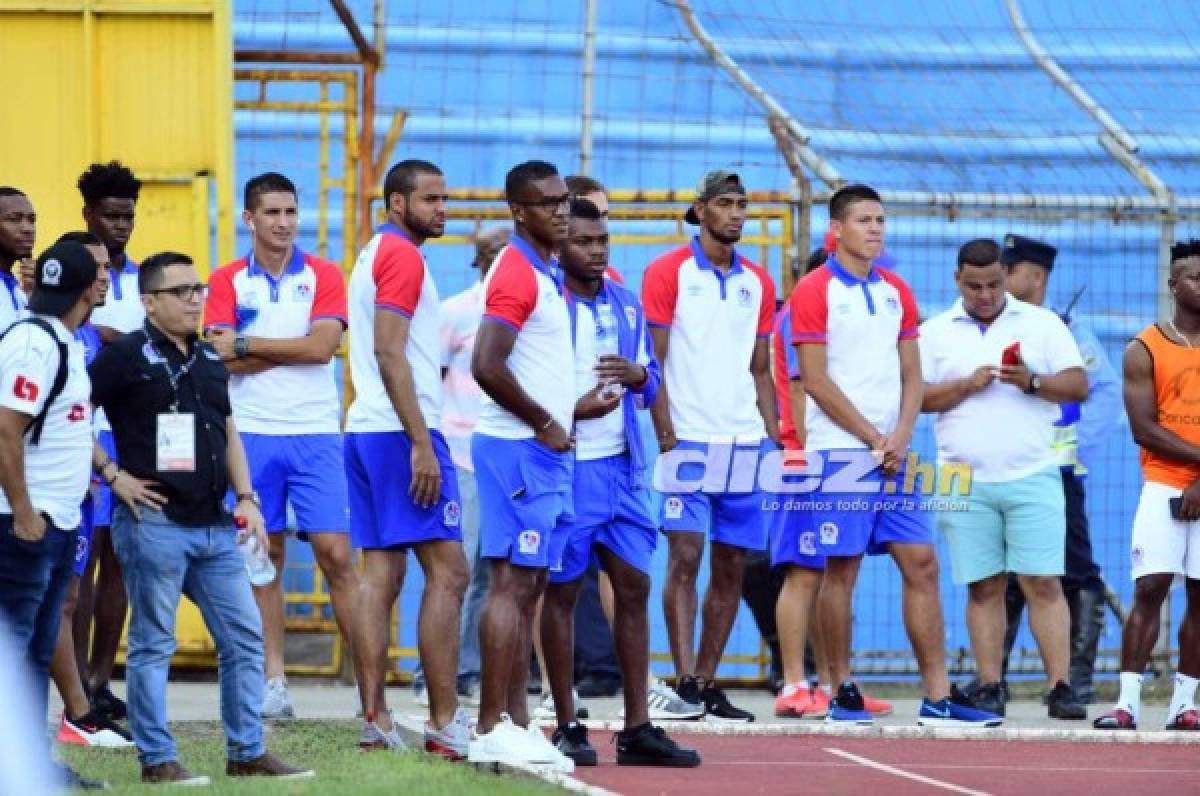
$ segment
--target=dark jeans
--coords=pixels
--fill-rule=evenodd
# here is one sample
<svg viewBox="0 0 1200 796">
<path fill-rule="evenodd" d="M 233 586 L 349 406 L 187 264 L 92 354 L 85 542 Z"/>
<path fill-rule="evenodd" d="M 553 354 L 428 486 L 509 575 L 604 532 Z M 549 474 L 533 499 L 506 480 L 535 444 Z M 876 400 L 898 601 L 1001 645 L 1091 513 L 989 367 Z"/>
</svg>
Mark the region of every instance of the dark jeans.
<svg viewBox="0 0 1200 796">
<path fill-rule="evenodd" d="M 49 666 L 57 642 L 62 606 L 73 570 L 76 530 L 62 531 L 48 522 L 45 536 L 39 542 L 29 542 L 18 538 L 13 532 L 13 515 L 0 514 L 0 610 L 16 645 L 24 649 L 35 687 L 33 703 L 35 710 L 35 731 L 44 732 L 47 723 Z"/>
</svg>

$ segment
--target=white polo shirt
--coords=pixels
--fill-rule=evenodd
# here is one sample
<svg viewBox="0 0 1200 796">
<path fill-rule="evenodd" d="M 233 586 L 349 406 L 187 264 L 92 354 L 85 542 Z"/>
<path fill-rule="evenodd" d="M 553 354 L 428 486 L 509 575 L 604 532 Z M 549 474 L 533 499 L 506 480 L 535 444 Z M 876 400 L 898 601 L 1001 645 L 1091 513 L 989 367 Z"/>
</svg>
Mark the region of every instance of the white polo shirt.
<svg viewBox="0 0 1200 796">
<path fill-rule="evenodd" d="M 359 254 L 350 281 L 349 291 L 351 330 L 349 358 L 355 398 L 347 413 L 346 432 L 404 431 L 404 427 L 388 395 L 375 354 L 375 318 L 377 311 L 395 313 L 411 319 L 405 353 L 410 366 L 419 406 L 428 430 L 439 429 L 441 420 L 442 386 L 440 373 L 439 298 L 435 282 L 419 249 L 398 226 L 385 222 Z"/>
<path fill-rule="evenodd" d="M 518 333 L 506 364 L 522 389 L 566 430 L 571 430 L 576 397 L 574 356 L 569 312 L 564 298 L 561 273 L 556 260 L 544 261 L 526 241 L 515 235 L 501 252 L 485 278 L 484 322 L 505 323 Z M 485 393 L 477 433 L 508 439 L 527 439 L 535 436 L 535 430 Z"/>
<path fill-rule="evenodd" d="M 1052 425 L 1060 416 L 1060 406 L 997 380 L 980 392 L 969 397 L 952 410 L 938 414 L 935 425 L 939 462 L 965 462 L 971 466 L 974 480 L 991 483 L 1016 480 L 1056 464 Z M 1083 368 L 1082 357 L 1068 328 L 1054 312 L 1007 296 L 1001 313 L 986 327 L 967 315 L 960 298 L 953 307 L 921 325 L 920 349 L 924 382 L 934 384 L 967 377 L 982 364 L 1000 366 L 1002 351 L 1014 342 L 1019 342 L 1021 357 L 1033 373 L 1052 375 L 1069 368 Z"/>
<path fill-rule="evenodd" d="M 230 328 L 248 336 L 277 339 L 306 337 L 314 321 L 331 318 L 345 325 L 347 314 L 344 278 L 336 265 L 295 248 L 278 280 L 260 266 L 251 254 L 220 267 L 210 278 L 204 326 Z M 328 434 L 340 432 L 340 404 L 335 381 L 333 363 L 280 365 L 259 373 L 230 376 L 230 397 L 234 418 L 240 432 L 270 435 Z"/>
<path fill-rule="evenodd" d="M 825 265 L 804 276 L 791 295 L 793 343 L 826 345 L 827 373 L 860 413 L 883 435 L 891 432 L 899 420 L 902 387 L 898 343 L 918 336 L 918 307 L 909 286 L 893 272 L 873 265 L 865 280 L 850 273 L 831 254 Z M 808 450 L 866 449 L 865 443 L 833 421 L 813 400 L 806 401 L 806 446 Z"/>
<path fill-rule="evenodd" d="M 617 319 L 611 304 L 605 300 L 603 290 L 592 302 L 575 296 L 575 384 L 578 398 L 595 388 L 598 383 L 594 368 L 601 356 L 618 354 L 618 338 Z M 627 449 L 624 420 L 624 401 L 612 411 L 601 417 L 575 421 L 576 460 L 589 461 L 624 453 Z"/>
<path fill-rule="evenodd" d="M 84 344 L 73 337 L 57 318 L 44 316 L 68 351 L 68 376 L 63 390 L 51 406 L 45 420 L 38 446 L 25 443 L 25 481 L 34 510 L 46 513 L 61 530 L 75 530 L 81 523 L 80 505 L 86 494 L 90 480 L 93 441 L 90 381 L 86 370 Z M 33 417 L 40 412 L 52 387 L 59 364 L 58 345 L 43 330 L 29 323 L 23 323 L 9 331 L 0 341 L 0 406 Z M 4 491 L 0 488 L 0 513 L 11 514 L 12 508 Z"/>
<path fill-rule="evenodd" d="M 111 281 L 104 305 L 95 308 L 90 318 L 92 325 L 111 328 L 125 335 L 142 327 L 145 317 L 145 313 L 138 286 L 138 268 L 136 263 L 126 256 L 124 266 L 120 271 L 110 270 Z"/>
<path fill-rule="evenodd" d="M 443 301 L 440 310 L 441 365 L 445 372 L 443 380 L 443 404 L 441 416 L 441 428 L 455 465 L 469 472 L 474 472 L 470 451 L 470 441 L 479 419 L 483 394 L 472 374 L 471 363 L 476 335 L 482 318 L 484 294 L 481 282 L 476 282 L 469 288 Z"/>
<path fill-rule="evenodd" d="M 750 366 L 757 339 L 770 337 L 775 307 L 775 286 L 767 272 L 735 251 L 728 274 L 715 269 L 704 253 L 697 237 L 689 244 L 660 256 L 648 266 L 643 279 L 642 299 L 648 324 L 670 329 L 664 376 L 676 437 L 701 443 L 733 437 L 738 442 L 760 442 L 766 435 L 766 427 L 757 406 L 757 394 Z"/>
</svg>

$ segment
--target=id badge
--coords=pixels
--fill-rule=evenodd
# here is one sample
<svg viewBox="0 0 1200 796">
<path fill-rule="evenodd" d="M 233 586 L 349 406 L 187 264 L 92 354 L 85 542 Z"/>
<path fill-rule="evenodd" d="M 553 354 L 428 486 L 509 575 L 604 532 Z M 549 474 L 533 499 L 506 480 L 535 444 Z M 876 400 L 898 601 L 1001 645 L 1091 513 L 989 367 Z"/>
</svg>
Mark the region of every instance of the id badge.
<svg viewBox="0 0 1200 796">
<path fill-rule="evenodd" d="M 195 472 L 196 448 L 194 415 L 190 413 L 163 413 L 157 415 L 156 449 L 157 453 L 157 470 L 161 472 Z"/>
</svg>

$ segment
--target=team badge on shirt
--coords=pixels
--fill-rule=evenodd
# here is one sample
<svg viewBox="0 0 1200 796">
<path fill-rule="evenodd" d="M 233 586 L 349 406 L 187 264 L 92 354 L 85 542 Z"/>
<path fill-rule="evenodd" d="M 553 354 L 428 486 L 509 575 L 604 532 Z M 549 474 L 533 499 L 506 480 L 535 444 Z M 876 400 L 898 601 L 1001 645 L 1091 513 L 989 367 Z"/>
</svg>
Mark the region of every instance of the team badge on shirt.
<svg viewBox="0 0 1200 796">
<path fill-rule="evenodd" d="M 890 313 L 894 315 L 899 315 L 901 312 L 901 308 L 898 300 L 894 297 L 889 296 L 886 300 L 887 307 Z"/>
<path fill-rule="evenodd" d="M 749 288 L 745 286 L 741 286 L 738 291 L 738 300 L 739 306 L 746 307 L 752 306 L 753 298 L 752 294 Z"/>
<path fill-rule="evenodd" d="M 820 528 L 820 539 L 822 544 L 827 545 L 833 545 L 837 544 L 839 534 L 839 530 L 836 524 L 832 522 L 824 522 Z"/>
<path fill-rule="evenodd" d="M 311 300 L 313 293 L 312 287 L 306 282 L 300 282 L 294 286 L 293 293 L 293 300 L 302 302 Z"/>
<path fill-rule="evenodd" d="M 798 549 L 801 554 L 811 556 L 816 555 L 816 541 L 815 534 L 811 531 L 807 531 L 799 534 Z"/>
<path fill-rule="evenodd" d="M 664 502 L 664 514 L 667 519 L 681 519 L 683 511 L 683 500 L 677 496 L 669 496 Z"/>
<path fill-rule="evenodd" d="M 537 554 L 541 539 L 540 534 L 534 530 L 524 530 L 518 536 L 518 549 L 520 554 L 525 555 L 535 555 Z"/>
<path fill-rule="evenodd" d="M 458 501 L 448 501 L 444 507 L 443 514 L 443 524 L 448 527 L 458 527 L 461 519 L 461 510 Z"/>
</svg>

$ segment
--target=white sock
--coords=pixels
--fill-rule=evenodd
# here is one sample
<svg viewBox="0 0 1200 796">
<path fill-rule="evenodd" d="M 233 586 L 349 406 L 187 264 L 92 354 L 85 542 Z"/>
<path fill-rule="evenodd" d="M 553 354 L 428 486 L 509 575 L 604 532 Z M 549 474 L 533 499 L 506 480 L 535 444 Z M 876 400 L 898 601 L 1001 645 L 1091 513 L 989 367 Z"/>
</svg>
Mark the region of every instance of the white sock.
<svg viewBox="0 0 1200 796">
<path fill-rule="evenodd" d="M 832 694 L 831 685 L 827 684 L 819 684 L 818 688 L 827 696 L 831 696 Z"/>
<path fill-rule="evenodd" d="M 1122 671 L 1119 676 L 1120 680 L 1120 693 L 1115 707 L 1128 711 L 1136 723 L 1139 719 L 1140 707 L 1140 698 L 1143 676 L 1139 673 Z"/>
<path fill-rule="evenodd" d="M 1180 673 L 1175 673 L 1175 686 L 1168 713 L 1168 721 L 1173 719 L 1184 710 L 1193 708 L 1195 695 L 1200 680 Z"/>
<path fill-rule="evenodd" d="M 808 691 L 808 686 L 803 680 L 795 683 L 790 683 L 784 686 L 781 693 L 781 697 L 788 698 L 800 691 Z"/>
</svg>

